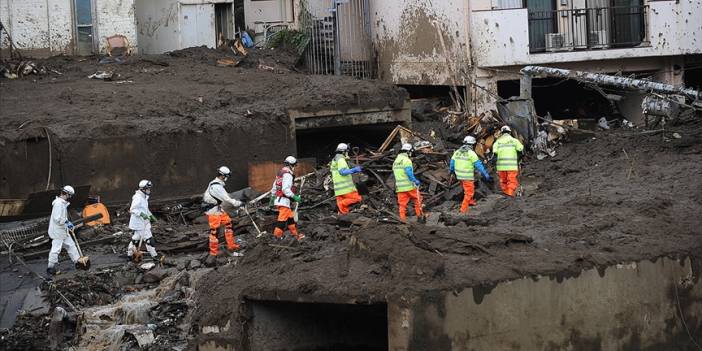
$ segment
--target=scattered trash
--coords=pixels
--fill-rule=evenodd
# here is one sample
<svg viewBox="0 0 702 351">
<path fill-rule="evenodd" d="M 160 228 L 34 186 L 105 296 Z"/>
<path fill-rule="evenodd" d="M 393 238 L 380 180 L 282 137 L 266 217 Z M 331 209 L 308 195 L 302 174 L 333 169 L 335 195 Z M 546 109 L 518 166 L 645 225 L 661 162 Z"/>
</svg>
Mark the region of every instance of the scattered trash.
<svg viewBox="0 0 702 351">
<path fill-rule="evenodd" d="M 144 263 L 140 265 L 139 266 L 140 269 L 145 270 L 149 270 L 153 269 L 156 265 L 156 264 L 152 262 L 147 262 L 149 263 Z"/>
<path fill-rule="evenodd" d="M 97 71 L 97 72 L 87 77 L 90 79 L 99 79 L 107 81 L 112 80 L 113 76 L 114 76 L 114 72 L 110 71 Z"/>
<path fill-rule="evenodd" d="M 601 117 L 598 121 L 598 127 L 605 130 L 609 130 L 610 128 L 609 124 L 606 118 L 605 117 Z"/>
<path fill-rule="evenodd" d="M 678 133 L 676 132 L 672 134 L 673 138 L 677 139 L 681 139 L 683 137 Z"/>
<path fill-rule="evenodd" d="M 235 60 L 232 58 L 221 58 L 223 59 L 219 59 L 216 61 L 218 66 L 223 67 L 227 67 L 236 66 L 241 62 L 236 60 Z"/>
</svg>

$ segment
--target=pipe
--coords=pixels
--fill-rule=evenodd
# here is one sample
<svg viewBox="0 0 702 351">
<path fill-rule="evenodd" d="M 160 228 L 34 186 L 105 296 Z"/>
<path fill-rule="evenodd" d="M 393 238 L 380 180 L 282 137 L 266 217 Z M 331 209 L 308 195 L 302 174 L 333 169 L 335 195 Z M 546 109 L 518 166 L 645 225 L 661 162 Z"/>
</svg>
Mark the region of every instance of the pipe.
<svg viewBox="0 0 702 351">
<path fill-rule="evenodd" d="M 690 99 L 695 100 L 702 99 L 702 92 L 696 90 L 683 87 L 678 87 L 668 84 L 638 79 L 579 71 L 568 70 L 541 66 L 526 66 L 520 72 L 525 75 L 532 76 L 552 77 L 572 79 L 584 82 L 621 88 L 638 90 L 644 92 L 656 92 L 662 94 L 676 94 L 683 95 Z"/>
</svg>

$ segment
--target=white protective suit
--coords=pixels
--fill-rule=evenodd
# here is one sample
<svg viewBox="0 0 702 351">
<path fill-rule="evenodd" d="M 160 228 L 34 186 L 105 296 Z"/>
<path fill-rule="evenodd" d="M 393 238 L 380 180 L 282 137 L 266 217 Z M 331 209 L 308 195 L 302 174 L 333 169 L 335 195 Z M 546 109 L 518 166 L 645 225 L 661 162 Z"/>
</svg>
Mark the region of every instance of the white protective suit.
<svg viewBox="0 0 702 351">
<path fill-rule="evenodd" d="M 242 206 L 241 202 L 230 197 L 225 188 L 225 183 L 221 178 L 216 178 L 210 182 L 207 189 L 203 195 L 203 201 L 209 204 L 217 205 L 205 212 L 206 215 L 218 215 L 224 213 L 222 206 L 225 202 L 236 208 Z"/>
<path fill-rule="evenodd" d="M 69 202 L 60 197 L 56 197 L 51 206 L 53 206 L 49 223 L 48 234 L 52 241 L 51 249 L 49 254 L 48 263 L 48 268 L 53 268 L 58 262 L 58 257 L 62 248 L 65 248 L 70 258 L 74 263 L 77 262 L 80 256 L 76 247 L 75 243 L 69 233 L 66 223 L 68 219 L 67 208 L 70 204 Z"/>
<path fill-rule="evenodd" d="M 295 195 L 292 190 L 294 179 L 291 168 L 284 167 L 282 171 L 284 171 L 282 178 L 282 185 L 281 190 L 285 196 L 279 197 L 276 195 L 277 189 L 275 180 L 270 193 L 276 196 L 274 204 L 276 206 L 281 206 L 291 208 L 291 202 L 290 198 Z"/>
<path fill-rule="evenodd" d="M 152 215 L 148 207 L 148 201 L 149 195 L 138 189 L 133 196 L 130 208 L 130 215 L 129 228 L 134 231 L 131 241 L 128 246 L 127 254 L 130 258 L 134 253 L 141 240 L 145 245 L 148 252 L 152 257 L 156 257 L 157 253 L 153 245 L 151 228 L 151 223 L 149 219 L 145 219 L 141 217 L 141 214 L 148 216 Z"/>
</svg>

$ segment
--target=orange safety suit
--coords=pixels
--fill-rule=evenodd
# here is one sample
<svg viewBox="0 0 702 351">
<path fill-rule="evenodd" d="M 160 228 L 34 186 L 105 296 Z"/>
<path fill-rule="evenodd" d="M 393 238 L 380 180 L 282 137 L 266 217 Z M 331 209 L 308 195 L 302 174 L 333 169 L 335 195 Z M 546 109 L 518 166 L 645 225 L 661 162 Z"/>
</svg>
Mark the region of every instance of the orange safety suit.
<svg viewBox="0 0 702 351">
<path fill-rule="evenodd" d="M 276 226 L 274 230 L 274 236 L 278 238 L 282 238 L 285 231 L 285 226 L 289 230 L 296 239 L 301 240 L 301 237 L 297 230 L 296 225 L 294 218 L 294 213 L 292 209 L 288 207 L 284 206 L 277 206 L 279 212 L 278 214 Z"/>
<path fill-rule="evenodd" d="M 221 213 L 215 214 L 208 214 L 207 217 L 210 230 L 209 241 L 209 254 L 216 257 L 219 253 L 219 247 L 218 232 L 220 227 L 224 226 L 224 232 L 227 248 L 230 251 L 234 251 L 240 249 L 240 245 L 235 242 L 231 218 L 226 212 L 222 211 Z"/>
<path fill-rule="evenodd" d="M 359 191 L 355 191 L 342 195 L 336 196 L 336 200 L 338 208 L 340 214 L 348 214 L 350 206 L 359 202 L 362 201 L 362 198 L 358 192 Z"/>
<path fill-rule="evenodd" d="M 236 243 L 233 231 L 231 218 L 222 206 L 225 203 L 235 207 L 241 206 L 241 202 L 230 197 L 224 187 L 225 181 L 219 178 L 216 178 L 210 182 L 207 189 L 203 195 L 203 201 L 211 207 L 205 213 L 207 217 L 210 230 L 209 233 L 209 254 L 216 257 L 219 253 L 219 244 L 218 235 L 220 227 L 224 227 L 224 234 L 228 251 L 240 250 L 240 245 Z"/>
<path fill-rule="evenodd" d="M 418 189 L 416 188 L 409 191 L 402 192 L 398 192 L 397 195 L 399 207 L 399 216 L 402 221 L 406 221 L 407 217 L 406 213 L 408 204 L 409 204 L 410 200 L 414 200 L 415 213 L 418 218 L 422 216 L 422 202 L 418 194 Z"/>
<path fill-rule="evenodd" d="M 477 204 L 473 198 L 475 188 L 473 180 L 462 180 L 462 183 L 464 191 L 464 197 L 461 205 L 460 212 L 463 213 L 468 213 L 469 206 Z"/>
<path fill-rule="evenodd" d="M 519 187 L 518 177 L 518 171 L 497 171 L 500 182 L 500 186 L 502 190 L 506 195 L 511 196 L 515 196 L 516 189 Z"/>
</svg>

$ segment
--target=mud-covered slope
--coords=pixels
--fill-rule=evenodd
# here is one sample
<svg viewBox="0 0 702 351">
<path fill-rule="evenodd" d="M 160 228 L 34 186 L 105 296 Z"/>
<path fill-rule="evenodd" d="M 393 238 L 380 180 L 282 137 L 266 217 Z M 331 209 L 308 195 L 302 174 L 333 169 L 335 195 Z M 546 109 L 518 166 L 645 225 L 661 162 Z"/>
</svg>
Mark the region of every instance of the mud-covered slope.
<svg viewBox="0 0 702 351">
<path fill-rule="evenodd" d="M 522 176 L 525 183 L 535 183 L 539 186 L 518 199 L 500 199 L 492 203 L 482 200 L 477 207 L 481 214 L 475 225 L 442 228 L 420 225 L 400 225 L 357 222 L 349 227 L 329 221 L 325 223 L 301 223 L 301 229 L 309 236 L 309 241 L 283 249 L 269 245 L 271 239 L 250 243 L 252 247 L 237 264 L 221 267 L 202 279 L 196 317 L 198 325 L 225 324 L 232 318 L 231 326 L 239 326 L 238 303 L 243 296 L 294 298 L 298 296 L 317 296 L 352 297 L 357 301 L 382 301 L 389 297 L 413 295 L 428 290 L 459 290 L 464 287 L 482 285 L 486 294 L 496 282 L 532 275 L 551 275 L 559 279 L 578 274 L 584 268 L 595 266 L 602 267 L 621 262 L 651 259 L 665 255 L 702 255 L 702 180 L 698 175 L 702 158 L 702 122 L 692 122 L 672 127 L 665 133 L 642 133 L 638 130 L 597 133 L 595 138 L 569 143 L 560 148 L 558 156 L 549 160 L 528 162 Z M 235 343 L 241 330 L 235 327 L 228 332 Z M 683 138 L 673 139 L 672 130 L 678 131 Z M 396 204 L 387 204 L 394 212 Z"/>
<path fill-rule="evenodd" d="M 166 133 L 179 130 L 197 131 L 205 128 L 257 123 L 288 123 L 287 109 L 310 111 L 364 107 L 402 106 L 408 96 L 404 90 L 388 83 L 335 76 L 307 75 L 295 71 L 295 59 L 286 51 L 254 50 L 235 67 L 219 67 L 216 60 L 233 58 L 225 52 L 204 48 L 191 48 L 161 55 L 130 56 L 124 63 L 99 64 L 96 58 L 55 57 L 37 61 L 37 65 L 46 67 L 50 72 L 43 75 L 30 75 L 16 80 L 0 79 L 1 137 L 14 139 L 29 135 L 44 135 L 40 127 L 45 127 L 60 137 L 96 137 Z M 87 78 L 98 71 L 110 71 L 116 73 L 110 81 Z"/>
</svg>

